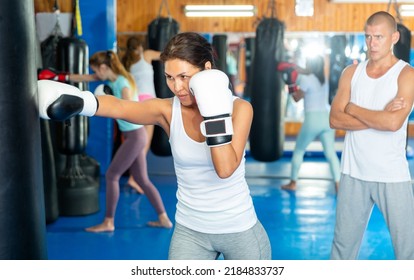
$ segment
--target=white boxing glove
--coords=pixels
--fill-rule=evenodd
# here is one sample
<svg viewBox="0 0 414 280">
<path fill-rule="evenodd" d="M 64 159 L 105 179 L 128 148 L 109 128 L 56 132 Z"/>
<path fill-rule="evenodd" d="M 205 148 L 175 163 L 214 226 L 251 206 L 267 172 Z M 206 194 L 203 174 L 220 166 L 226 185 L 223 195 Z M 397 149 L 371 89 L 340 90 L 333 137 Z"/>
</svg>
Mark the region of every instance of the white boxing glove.
<svg viewBox="0 0 414 280">
<path fill-rule="evenodd" d="M 206 138 L 207 145 L 211 147 L 219 146 L 230 143 L 232 141 L 233 129 L 232 121 L 233 101 L 233 96 L 231 91 L 229 88 L 229 77 L 223 72 L 216 69 L 210 69 L 208 70 L 204 70 L 194 75 L 191 79 L 189 84 L 190 90 L 195 97 L 200 113 L 203 116 L 204 120 L 200 125 L 201 132 Z"/>
<path fill-rule="evenodd" d="M 76 115 L 93 116 L 96 112 L 99 105 L 95 96 L 90 91 L 82 91 L 78 88 L 74 86 L 60 82 L 49 80 L 38 80 L 38 102 L 39 114 L 42 119 L 49 119 L 61 121 L 66 120 Z"/>
<path fill-rule="evenodd" d="M 99 84 L 94 91 L 94 95 L 96 96 L 107 95 L 113 95 L 113 91 L 112 91 L 111 87 L 105 84 Z"/>
</svg>

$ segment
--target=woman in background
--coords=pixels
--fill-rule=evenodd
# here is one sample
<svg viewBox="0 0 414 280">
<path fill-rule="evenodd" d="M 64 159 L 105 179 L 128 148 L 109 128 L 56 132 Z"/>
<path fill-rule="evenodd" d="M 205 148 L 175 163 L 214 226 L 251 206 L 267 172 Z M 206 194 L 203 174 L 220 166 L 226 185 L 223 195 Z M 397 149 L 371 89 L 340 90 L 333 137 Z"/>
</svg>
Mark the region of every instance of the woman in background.
<svg viewBox="0 0 414 280">
<path fill-rule="evenodd" d="M 328 102 L 328 84 L 325 78 L 324 67 L 324 60 L 322 55 L 306 59 L 306 69 L 297 68 L 296 70 L 299 74 L 297 81 L 298 86 L 295 91 L 291 92 L 293 99 L 297 102 L 303 98 L 305 115 L 304 120 L 297 138 L 296 143 L 291 162 L 292 163 L 290 181 L 288 184 L 282 186 L 282 189 L 289 190 L 295 190 L 298 177 L 299 170 L 304 158 L 305 151 L 311 142 L 317 139 L 322 143 L 324 154 L 329 164 L 331 173 L 335 183 L 335 190 L 337 191 L 340 175 L 340 164 L 335 149 L 335 131 L 330 128 L 329 120 L 330 106 Z"/>
<path fill-rule="evenodd" d="M 106 173 L 106 214 L 103 222 L 95 226 L 85 229 L 90 232 L 94 232 L 115 231 L 115 226 L 114 219 L 120 191 L 119 181 L 124 172 L 129 169 L 133 177 L 143 189 L 152 205 L 155 209 L 158 215 L 158 220 L 150 222 L 147 225 L 158 227 L 171 228 L 172 224 L 165 210 L 160 194 L 148 177 L 145 147 L 147 143 L 147 135 L 144 126 L 125 121 L 121 119 L 116 119 L 119 128 L 125 139 L 116 152 Z M 101 81 L 107 81 L 115 97 L 126 100 L 134 101 L 138 101 L 138 98 L 135 81 L 131 75 L 122 65 L 116 53 L 109 51 L 100 51 L 91 56 L 89 62 L 90 66 L 94 73 L 85 75 L 71 74 L 69 76 L 70 81 L 78 82 Z"/>
<path fill-rule="evenodd" d="M 135 37 L 130 37 L 127 41 L 125 54 L 122 58 L 122 63 L 127 71 L 131 73 L 138 87 L 139 100 L 142 101 L 156 97 L 154 82 L 154 70 L 152 65 L 152 61 L 160 60 L 160 53 L 161 52 L 149 49 L 144 49 L 143 41 Z M 147 155 L 150 148 L 154 130 L 154 125 L 145 125 L 148 140 L 145 149 Z M 128 179 L 128 184 L 140 193 L 144 195 L 144 192 L 138 183 L 134 179 L 132 175 Z"/>
</svg>

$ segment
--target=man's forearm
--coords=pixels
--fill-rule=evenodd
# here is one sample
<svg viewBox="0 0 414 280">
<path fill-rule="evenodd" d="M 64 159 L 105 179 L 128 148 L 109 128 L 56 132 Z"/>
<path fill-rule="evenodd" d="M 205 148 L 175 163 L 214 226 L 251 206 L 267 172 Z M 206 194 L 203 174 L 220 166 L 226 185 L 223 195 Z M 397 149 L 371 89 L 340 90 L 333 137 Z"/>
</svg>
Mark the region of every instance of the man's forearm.
<svg viewBox="0 0 414 280">
<path fill-rule="evenodd" d="M 349 114 L 348 114 L 343 111 L 335 110 L 337 111 L 331 111 L 330 118 L 330 127 L 334 129 L 349 130 L 349 131 L 366 129 L 369 127 L 358 119 Z"/>
<path fill-rule="evenodd" d="M 382 110 L 371 110 L 361 107 L 351 102 L 346 105 L 344 110 L 346 114 L 350 115 L 358 120 L 369 128 L 385 131 L 392 131 L 396 129 L 394 119 L 391 112 Z"/>
</svg>

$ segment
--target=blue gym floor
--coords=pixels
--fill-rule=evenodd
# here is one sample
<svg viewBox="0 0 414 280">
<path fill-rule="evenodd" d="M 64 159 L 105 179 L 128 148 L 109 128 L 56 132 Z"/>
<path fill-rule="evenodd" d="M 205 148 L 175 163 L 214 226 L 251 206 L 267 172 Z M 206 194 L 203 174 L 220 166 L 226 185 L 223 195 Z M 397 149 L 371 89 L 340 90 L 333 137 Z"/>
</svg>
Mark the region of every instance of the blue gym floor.
<svg viewBox="0 0 414 280">
<path fill-rule="evenodd" d="M 291 151 L 286 151 L 284 156 L 277 161 L 269 163 L 259 162 L 247 156 L 246 174 L 257 213 L 269 236 L 272 247 L 272 260 L 327 260 L 329 256 L 334 229 L 336 197 L 328 166 L 320 151 L 308 152 L 300 172 L 297 192 L 281 190 L 281 185 L 287 183 L 290 170 L 290 161 Z M 100 201 L 101 210 L 95 214 L 77 217 L 60 217 L 53 223 L 47 226 L 48 257 L 52 260 L 163 260 L 167 259 L 169 243 L 173 230 L 147 227 L 147 221 L 156 219 L 156 214 L 145 196 L 124 185 L 127 178 L 121 180 L 121 194 L 115 219 L 116 229 L 114 233 L 85 233 L 84 228 L 101 222 L 104 216 L 105 200 L 104 178 L 101 178 Z M 395 259 L 388 230 L 378 209 L 374 209 L 365 234 L 359 258 L 367 260 L 386 260 Z M 159 190 L 170 218 L 174 219 L 176 199 L 176 180 L 173 170 L 171 157 L 159 157 L 149 154 L 148 159 L 150 177 Z M 414 160 L 409 158 L 412 174 L 414 174 Z"/>
</svg>

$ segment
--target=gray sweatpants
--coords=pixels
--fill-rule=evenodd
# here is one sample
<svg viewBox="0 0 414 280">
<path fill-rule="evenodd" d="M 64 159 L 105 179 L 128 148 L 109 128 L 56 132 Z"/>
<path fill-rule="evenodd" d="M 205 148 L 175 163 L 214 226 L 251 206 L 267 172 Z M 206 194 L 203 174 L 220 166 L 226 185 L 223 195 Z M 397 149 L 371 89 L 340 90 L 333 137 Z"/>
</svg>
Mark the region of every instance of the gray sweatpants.
<svg viewBox="0 0 414 280">
<path fill-rule="evenodd" d="M 342 173 L 337 199 L 336 216 L 336 221 L 333 244 L 330 259 L 357 259 L 363 236 L 369 220 L 375 202 L 383 215 L 391 236 L 393 246 L 396 259 L 414 260 L 414 201 L 413 190 L 411 182 L 393 183 L 388 183 L 368 182 L 356 179 Z"/>
<path fill-rule="evenodd" d="M 218 258 L 221 252 L 226 260 L 271 260 L 271 246 L 266 232 L 259 220 L 253 227 L 245 231 L 239 233 L 219 234 L 208 234 L 195 231 L 176 223 L 169 250 L 169 260 L 213 260 Z"/>
</svg>

